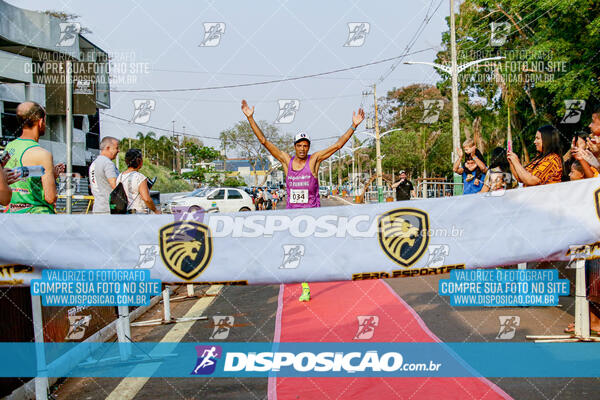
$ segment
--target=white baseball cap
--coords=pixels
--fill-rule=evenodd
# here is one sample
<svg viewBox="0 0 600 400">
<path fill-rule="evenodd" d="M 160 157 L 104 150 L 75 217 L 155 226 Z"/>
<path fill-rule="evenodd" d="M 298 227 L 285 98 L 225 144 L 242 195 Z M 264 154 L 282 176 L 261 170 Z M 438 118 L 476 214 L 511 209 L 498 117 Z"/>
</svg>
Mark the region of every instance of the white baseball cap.
<svg viewBox="0 0 600 400">
<path fill-rule="evenodd" d="M 294 140 L 294 144 L 298 143 L 301 140 L 307 140 L 309 143 L 310 145 L 310 139 L 307 133 L 303 132 L 299 132 L 299 133 L 295 135 Z"/>
</svg>

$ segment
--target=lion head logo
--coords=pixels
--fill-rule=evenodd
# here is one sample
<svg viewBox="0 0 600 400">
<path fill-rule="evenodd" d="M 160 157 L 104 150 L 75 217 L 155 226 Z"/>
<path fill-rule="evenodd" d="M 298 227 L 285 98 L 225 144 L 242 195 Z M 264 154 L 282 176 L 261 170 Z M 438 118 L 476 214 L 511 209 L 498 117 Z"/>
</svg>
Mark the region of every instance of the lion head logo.
<svg viewBox="0 0 600 400">
<path fill-rule="evenodd" d="M 213 250 L 212 239 L 209 228 L 205 225 L 195 221 L 185 220 L 187 221 L 178 221 L 165 226 L 159 230 L 159 240 L 161 256 L 164 263 L 171 271 L 179 277 L 185 280 L 192 280 L 205 270 L 210 262 Z"/>
<path fill-rule="evenodd" d="M 422 256 L 427 248 L 429 240 L 429 224 L 428 215 L 421 210 L 409 208 L 395 209 L 378 216 L 378 236 L 380 245 L 386 254 L 395 262 L 404 267 L 410 267 Z"/>
</svg>

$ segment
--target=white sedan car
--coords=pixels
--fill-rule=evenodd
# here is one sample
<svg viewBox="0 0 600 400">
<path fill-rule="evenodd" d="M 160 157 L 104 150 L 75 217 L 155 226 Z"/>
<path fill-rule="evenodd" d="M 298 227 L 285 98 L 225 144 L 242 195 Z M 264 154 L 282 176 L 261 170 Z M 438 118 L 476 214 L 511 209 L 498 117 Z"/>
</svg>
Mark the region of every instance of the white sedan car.
<svg viewBox="0 0 600 400">
<path fill-rule="evenodd" d="M 200 188 L 186 195 L 176 197 L 171 200 L 167 208 L 170 212 L 175 208 L 181 208 L 193 211 L 203 209 L 207 211 L 232 212 L 245 211 L 254 211 L 255 207 L 251 198 L 245 191 L 237 188 L 218 187 L 216 188 Z"/>
</svg>

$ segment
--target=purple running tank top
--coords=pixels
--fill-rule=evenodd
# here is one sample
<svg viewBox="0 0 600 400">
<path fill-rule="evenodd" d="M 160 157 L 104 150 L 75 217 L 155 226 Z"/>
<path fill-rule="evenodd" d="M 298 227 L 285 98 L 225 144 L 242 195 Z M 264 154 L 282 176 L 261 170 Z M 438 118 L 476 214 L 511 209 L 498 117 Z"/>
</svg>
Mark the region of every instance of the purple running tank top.
<svg viewBox="0 0 600 400">
<path fill-rule="evenodd" d="M 319 187 L 317 178 L 315 178 L 310 169 L 310 159 L 311 155 L 309 155 L 304 166 L 301 170 L 297 171 L 293 169 L 293 163 L 294 157 L 291 158 L 288 167 L 288 171 L 286 179 L 286 188 L 287 196 L 286 200 L 288 209 L 309 208 L 320 207 Z"/>
</svg>

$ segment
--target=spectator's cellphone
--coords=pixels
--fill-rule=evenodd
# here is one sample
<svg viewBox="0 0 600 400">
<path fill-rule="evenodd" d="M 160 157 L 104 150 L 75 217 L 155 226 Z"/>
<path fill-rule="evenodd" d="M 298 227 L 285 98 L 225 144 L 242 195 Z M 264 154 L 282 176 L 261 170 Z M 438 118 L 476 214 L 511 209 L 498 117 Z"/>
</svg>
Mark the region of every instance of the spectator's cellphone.
<svg viewBox="0 0 600 400">
<path fill-rule="evenodd" d="M 0 166 L 3 167 L 5 166 L 11 157 L 9 153 L 5 150 L 4 149 L 1 153 L 0 151 Z"/>
</svg>

